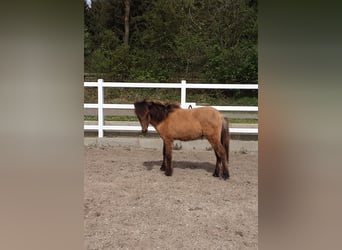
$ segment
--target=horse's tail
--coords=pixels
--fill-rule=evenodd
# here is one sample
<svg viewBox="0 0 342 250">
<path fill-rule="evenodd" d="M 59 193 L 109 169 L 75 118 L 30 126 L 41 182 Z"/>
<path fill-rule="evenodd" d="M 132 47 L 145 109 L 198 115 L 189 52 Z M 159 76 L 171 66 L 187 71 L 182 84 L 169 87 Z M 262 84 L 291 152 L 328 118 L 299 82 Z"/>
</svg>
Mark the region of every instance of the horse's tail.
<svg viewBox="0 0 342 250">
<path fill-rule="evenodd" d="M 224 117 L 222 119 L 222 124 L 221 139 L 221 143 L 223 146 L 225 150 L 226 155 L 227 163 L 229 163 L 229 147 L 230 139 L 229 126 L 229 122 L 228 118 Z"/>
</svg>

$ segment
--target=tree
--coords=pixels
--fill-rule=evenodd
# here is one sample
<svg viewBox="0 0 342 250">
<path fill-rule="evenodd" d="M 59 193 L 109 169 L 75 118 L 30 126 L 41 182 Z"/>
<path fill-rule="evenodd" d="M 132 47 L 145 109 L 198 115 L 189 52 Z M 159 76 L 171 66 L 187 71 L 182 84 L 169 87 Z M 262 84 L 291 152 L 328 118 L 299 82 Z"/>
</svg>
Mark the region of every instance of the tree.
<svg viewBox="0 0 342 250">
<path fill-rule="evenodd" d="M 165 82 L 177 80 L 181 78 L 194 79 L 205 82 L 257 82 L 257 0 L 164 0 L 153 0 L 149 1 L 137 0 L 93 0 L 91 7 L 85 8 L 85 70 L 91 72 L 106 73 L 113 80 L 127 81 L 140 80 Z"/>
<path fill-rule="evenodd" d="M 129 30 L 130 24 L 129 26 L 130 12 L 130 0 L 124 0 L 125 7 L 124 22 L 124 44 L 128 46 L 129 38 Z"/>
</svg>

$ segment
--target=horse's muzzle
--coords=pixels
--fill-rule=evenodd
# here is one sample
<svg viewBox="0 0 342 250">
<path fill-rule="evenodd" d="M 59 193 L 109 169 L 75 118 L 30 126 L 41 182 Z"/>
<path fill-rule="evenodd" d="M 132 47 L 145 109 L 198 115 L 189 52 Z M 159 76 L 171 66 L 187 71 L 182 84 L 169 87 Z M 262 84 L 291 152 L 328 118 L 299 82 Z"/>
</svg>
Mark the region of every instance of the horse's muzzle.
<svg viewBox="0 0 342 250">
<path fill-rule="evenodd" d="M 142 129 L 142 133 L 145 134 L 146 134 L 148 130 L 146 129 Z"/>
</svg>

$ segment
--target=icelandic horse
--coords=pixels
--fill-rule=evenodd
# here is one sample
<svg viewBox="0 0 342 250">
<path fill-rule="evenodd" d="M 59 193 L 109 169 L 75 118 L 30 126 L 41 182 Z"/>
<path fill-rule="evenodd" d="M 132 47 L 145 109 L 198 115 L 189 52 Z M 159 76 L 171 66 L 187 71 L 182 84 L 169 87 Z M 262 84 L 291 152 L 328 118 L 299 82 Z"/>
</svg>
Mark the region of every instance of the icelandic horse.
<svg viewBox="0 0 342 250">
<path fill-rule="evenodd" d="M 146 133 L 150 123 L 156 130 L 163 141 L 163 161 L 160 170 L 165 171 L 165 175 L 171 176 L 173 172 L 172 161 L 172 155 L 173 141 L 176 140 L 186 141 L 204 138 L 208 140 L 215 152 L 216 158 L 216 167 L 213 174 L 214 177 L 221 177 L 225 180 L 229 178 L 229 172 L 228 168 L 229 160 L 229 140 L 230 140 L 228 119 L 223 117 L 219 111 L 211 107 L 202 107 L 191 109 L 182 109 L 179 104 L 145 100 L 134 103 L 135 109 L 135 113 L 139 120 L 142 129 L 142 133 Z"/>
</svg>

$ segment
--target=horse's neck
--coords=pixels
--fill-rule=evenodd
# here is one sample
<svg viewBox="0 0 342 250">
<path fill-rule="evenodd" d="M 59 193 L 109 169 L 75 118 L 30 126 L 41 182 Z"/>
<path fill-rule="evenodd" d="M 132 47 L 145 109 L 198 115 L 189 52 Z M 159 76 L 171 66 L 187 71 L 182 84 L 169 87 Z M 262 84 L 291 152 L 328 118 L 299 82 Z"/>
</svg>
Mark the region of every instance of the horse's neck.
<svg viewBox="0 0 342 250">
<path fill-rule="evenodd" d="M 158 106 L 159 107 L 155 107 L 149 110 L 150 112 L 150 124 L 154 126 L 155 127 L 159 125 L 161 123 L 166 119 L 167 119 L 168 115 L 170 112 L 174 112 L 174 108 L 168 106 L 166 107 L 162 107 L 162 108 Z"/>
<path fill-rule="evenodd" d="M 150 121 L 150 124 L 155 127 L 159 125 L 162 121 L 163 120 L 157 119 L 157 118 L 155 114 L 151 114 L 150 112 L 150 119 L 151 117 Z"/>
<path fill-rule="evenodd" d="M 158 122 L 154 119 L 152 118 L 154 117 L 151 117 L 150 124 L 154 127 L 155 127 L 161 122 Z"/>
</svg>

